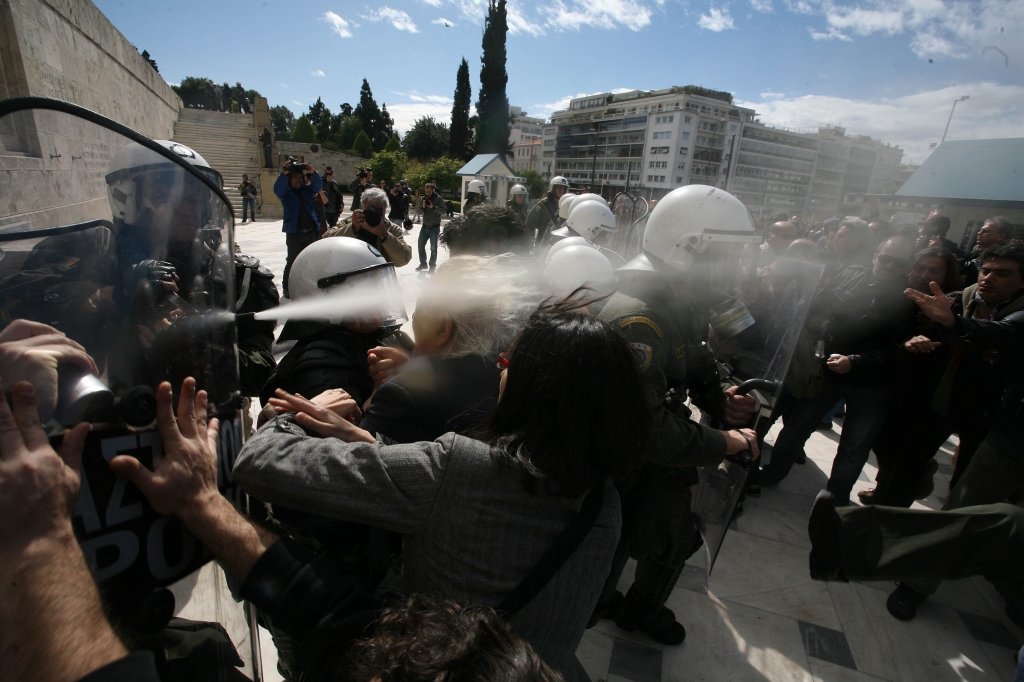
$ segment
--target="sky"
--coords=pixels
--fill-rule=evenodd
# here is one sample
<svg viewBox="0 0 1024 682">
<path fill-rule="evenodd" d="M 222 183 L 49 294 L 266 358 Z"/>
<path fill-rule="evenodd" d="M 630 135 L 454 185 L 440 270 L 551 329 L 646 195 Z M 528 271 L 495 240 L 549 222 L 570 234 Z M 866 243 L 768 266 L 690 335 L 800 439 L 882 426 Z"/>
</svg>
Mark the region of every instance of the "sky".
<svg viewBox="0 0 1024 682">
<path fill-rule="evenodd" d="M 920 163 L 941 137 L 954 100 L 969 96 L 957 104 L 947 139 L 1024 137 L 1024 0 L 512 0 L 508 1 L 508 100 L 534 116 L 547 117 L 574 97 L 610 91 L 649 90 L 692 84 L 732 92 L 738 104 L 755 109 L 764 123 L 794 127 L 840 124 L 851 134 L 865 134 L 904 148 L 904 162 Z M 320 96 L 333 112 L 344 102 L 357 104 L 362 79 L 367 78 L 377 102 L 386 104 L 400 132 L 424 114 L 448 122 L 459 61 L 467 58 L 476 102 L 485 0 L 384 0 L 384 4 L 351 0 L 314 3 L 259 0 L 94 0 L 100 9 L 139 50 L 149 50 L 169 84 L 191 75 L 242 84 L 300 115 Z"/>
</svg>

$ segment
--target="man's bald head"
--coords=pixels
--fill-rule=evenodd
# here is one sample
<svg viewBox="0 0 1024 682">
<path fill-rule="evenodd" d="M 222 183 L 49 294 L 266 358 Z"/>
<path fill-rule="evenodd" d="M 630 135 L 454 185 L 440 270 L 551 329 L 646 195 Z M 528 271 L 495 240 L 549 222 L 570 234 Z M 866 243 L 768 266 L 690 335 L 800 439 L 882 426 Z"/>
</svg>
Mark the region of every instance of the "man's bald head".
<svg viewBox="0 0 1024 682">
<path fill-rule="evenodd" d="M 799 236 L 797 228 L 792 222 L 786 221 L 780 221 L 771 225 L 765 233 L 765 238 L 774 253 L 780 255 L 785 254 L 790 244 Z"/>
</svg>

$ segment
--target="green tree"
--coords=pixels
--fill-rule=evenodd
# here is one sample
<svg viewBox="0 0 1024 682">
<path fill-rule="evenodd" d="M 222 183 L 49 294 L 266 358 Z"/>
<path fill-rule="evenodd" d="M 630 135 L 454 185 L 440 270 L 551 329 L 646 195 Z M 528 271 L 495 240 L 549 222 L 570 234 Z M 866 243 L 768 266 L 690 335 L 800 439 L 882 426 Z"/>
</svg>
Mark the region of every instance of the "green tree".
<svg viewBox="0 0 1024 682">
<path fill-rule="evenodd" d="M 543 177 L 538 171 L 531 169 L 527 169 L 522 172 L 522 176 L 526 180 L 525 185 L 529 192 L 529 196 L 534 199 L 538 199 L 544 196 L 547 190 L 547 184 Z"/>
<path fill-rule="evenodd" d="M 475 133 L 475 154 L 494 153 L 505 155 L 509 144 L 509 105 L 506 90 L 508 78 L 506 68 L 506 39 L 508 30 L 506 0 L 490 0 L 486 19 L 482 44 L 483 52 L 481 59 L 480 87 L 476 109 L 479 118 Z"/>
<path fill-rule="evenodd" d="M 141 54 L 142 58 L 159 74 L 159 70 L 156 61 L 152 59 L 150 55 L 147 50 L 143 50 Z"/>
<path fill-rule="evenodd" d="M 297 142 L 310 143 L 315 142 L 315 131 L 307 116 L 304 114 L 296 121 L 292 135 L 292 140 Z"/>
<path fill-rule="evenodd" d="M 356 151 L 358 155 L 369 159 L 372 154 L 372 144 L 365 130 L 360 130 L 355 139 L 352 148 Z"/>
<path fill-rule="evenodd" d="M 442 157 L 430 163 L 427 169 L 427 180 L 436 181 L 439 187 L 444 190 L 455 191 L 460 187 L 461 181 L 456 172 L 465 164 L 464 160 L 447 157 Z"/>
<path fill-rule="evenodd" d="M 401 151 L 401 144 L 399 138 L 397 134 L 393 134 L 384 148 L 384 151 Z"/>
<path fill-rule="evenodd" d="M 448 155 L 453 158 L 468 159 L 471 146 L 471 140 L 469 122 L 469 115 L 471 99 L 471 89 L 468 62 L 463 58 L 457 73 L 457 82 L 454 97 L 451 119 L 448 148 Z"/>
<path fill-rule="evenodd" d="M 386 104 L 382 104 L 381 111 L 381 117 L 379 127 L 374 138 L 375 149 L 384 149 L 391 137 L 395 135 L 394 126 L 394 122 L 387 109 Z M 383 146 L 377 147 L 379 142 L 383 142 Z"/>
<path fill-rule="evenodd" d="M 295 116 L 288 108 L 282 105 L 278 105 L 270 108 L 269 112 L 274 133 L 276 139 L 286 141 L 291 139 L 291 134 L 295 124 Z"/>
<path fill-rule="evenodd" d="M 345 116 L 339 113 L 339 130 L 337 139 L 337 143 L 340 150 L 350 150 L 355 148 L 355 141 L 363 130 L 361 120 L 353 115 Z"/>
<path fill-rule="evenodd" d="M 328 107 L 323 102 L 319 96 L 315 103 L 308 108 L 307 117 L 315 132 L 318 142 L 325 142 L 329 137 L 332 116 Z"/>
<path fill-rule="evenodd" d="M 402 141 L 404 150 L 410 158 L 425 160 L 437 158 L 446 153 L 449 141 L 449 129 L 446 124 L 436 121 L 433 117 L 425 116 L 415 121 L 405 135 Z"/>
<path fill-rule="evenodd" d="M 213 85 L 209 78 L 186 77 L 176 86 L 171 87 L 181 99 L 184 107 L 193 108 L 210 109 L 213 97 Z"/>
<path fill-rule="evenodd" d="M 390 138 L 394 133 L 392 120 L 386 109 L 386 104 L 382 110 L 374 100 L 368 81 L 364 78 L 360 93 L 360 102 L 353 111 L 353 115 L 359 119 L 362 125 L 362 129 L 370 139 L 373 150 L 383 150 Z"/>
<path fill-rule="evenodd" d="M 431 179 L 428 174 L 429 168 L 428 164 L 416 159 L 409 159 L 408 163 L 406 167 L 404 177 L 409 180 L 410 186 L 413 190 L 419 189 L 422 193 L 423 186 Z"/>
<path fill-rule="evenodd" d="M 369 165 L 373 172 L 375 183 L 383 179 L 388 187 L 389 187 L 404 177 L 408 162 L 407 156 L 399 149 L 394 151 L 380 151 L 373 155 Z"/>
</svg>

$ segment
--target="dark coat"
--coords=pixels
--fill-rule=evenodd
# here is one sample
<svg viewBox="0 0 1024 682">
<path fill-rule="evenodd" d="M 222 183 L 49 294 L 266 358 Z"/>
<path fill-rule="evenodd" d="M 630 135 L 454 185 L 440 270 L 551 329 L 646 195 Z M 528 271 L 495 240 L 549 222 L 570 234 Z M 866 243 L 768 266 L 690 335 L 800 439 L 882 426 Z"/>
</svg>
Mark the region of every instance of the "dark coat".
<svg viewBox="0 0 1024 682">
<path fill-rule="evenodd" d="M 399 373 L 377 389 L 362 419 L 361 428 L 394 442 L 403 443 L 434 440 L 447 432 L 466 433 L 480 426 L 497 404 L 500 375 L 495 363 L 495 358 L 471 355 L 455 358 L 425 357 L 414 358 L 404 365 Z"/>
</svg>

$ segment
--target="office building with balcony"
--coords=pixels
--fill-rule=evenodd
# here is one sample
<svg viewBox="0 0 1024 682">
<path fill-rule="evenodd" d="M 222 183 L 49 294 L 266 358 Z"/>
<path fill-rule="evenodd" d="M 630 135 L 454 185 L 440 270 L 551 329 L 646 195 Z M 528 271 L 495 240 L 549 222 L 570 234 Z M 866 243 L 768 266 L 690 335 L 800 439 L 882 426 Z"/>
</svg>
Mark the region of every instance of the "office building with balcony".
<svg viewBox="0 0 1024 682">
<path fill-rule="evenodd" d="M 661 90 L 608 93 L 572 99 L 567 109 L 553 113 L 550 124 L 544 127 L 541 148 L 541 171 L 544 176 L 564 175 L 574 188 L 591 190 L 609 196 L 627 189 L 651 198 L 659 198 L 676 187 L 687 184 L 707 184 L 724 188 L 729 180 L 731 154 L 740 136 L 744 123 L 753 119 L 753 110 L 733 106 L 732 94 L 693 86 L 678 86 Z"/>
<path fill-rule="evenodd" d="M 803 214 L 806 210 L 819 142 L 814 129 L 793 129 L 766 125 L 756 121 L 744 123 L 734 159 L 735 170 L 730 173 L 729 191 L 742 201 L 753 214 L 766 214 L 781 210 L 793 214 Z"/>
</svg>

